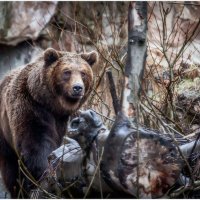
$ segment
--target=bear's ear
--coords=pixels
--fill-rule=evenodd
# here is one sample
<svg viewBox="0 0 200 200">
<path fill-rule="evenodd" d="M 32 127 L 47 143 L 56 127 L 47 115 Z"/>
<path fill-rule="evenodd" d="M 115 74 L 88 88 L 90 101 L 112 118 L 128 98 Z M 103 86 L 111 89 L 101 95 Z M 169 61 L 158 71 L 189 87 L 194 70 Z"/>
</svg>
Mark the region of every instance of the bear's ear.
<svg viewBox="0 0 200 200">
<path fill-rule="evenodd" d="M 59 59 L 59 54 L 56 50 L 52 48 L 49 48 L 45 50 L 44 55 L 45 66 L 47 66 L 51 65 L 51 64 Z"/>
<path fill-rule="evenodd" d="M 95 51 L 93 51 L 89 53 L 83 53 L 81 54 L 81 58 L 85 60 L 86 62 L 87 60 L 87 62 L 91 67 L 98 62 L 98 53 Z"/>
</svg>

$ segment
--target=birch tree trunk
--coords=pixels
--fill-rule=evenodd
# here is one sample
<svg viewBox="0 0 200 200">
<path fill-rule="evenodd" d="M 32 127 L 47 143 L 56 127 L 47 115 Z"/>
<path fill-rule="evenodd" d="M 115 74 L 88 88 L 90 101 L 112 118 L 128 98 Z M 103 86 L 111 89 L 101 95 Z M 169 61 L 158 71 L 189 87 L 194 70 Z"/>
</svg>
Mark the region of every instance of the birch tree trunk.
<svg viewBox="0 0 200 200">
<path fill-rule="evenodd" d="M 138 96 L 140 92 L 140 84 L 144 69 L 146 57 L 146 43 L 147 21 L 147 2 L 130 2 L 129 6 L 128 17 L 128 51 L 127 62 L 125 68 L 124 91 L 123 90 L 122 101 L 122 109 L 126 116 L 130 117 L 128 118 L 133 118 L 135 115 L 135 111 L 138 99 Z"/>
</svg>

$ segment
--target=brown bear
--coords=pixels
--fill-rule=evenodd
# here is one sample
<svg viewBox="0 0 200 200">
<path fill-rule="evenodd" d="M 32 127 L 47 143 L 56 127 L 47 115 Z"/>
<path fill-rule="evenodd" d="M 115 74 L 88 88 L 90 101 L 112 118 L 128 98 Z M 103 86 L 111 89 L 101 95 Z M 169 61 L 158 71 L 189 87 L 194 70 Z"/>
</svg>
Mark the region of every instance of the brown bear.
<svg viewBox="0 0 200 200">
<path fill-rule="evenodd" d="M 33 185 L 26 177 L 23 172 L 27 170 L 35 180 L 38 180 L 44 172 L 48 165 L 47 157 L 52 151 L 61 145 L 62 139 L 65 133 L 69 116 L 80 108 L 81 105 L 85 102 L 91 91 L 93 80 L 93 73 L 91 68 L 98 60 L 98 56 L 97 52 L 93 51 L 89 53 L 75 54 L 67 52 L 57 51 L 51 48 L 45 51 L 43 55 L 38 58 L 33 62 L 28 64 L 24 67 L 15 70 L 5 77 L 0 84 L 0 167 L 5 185 L 11 194 L 11 198 L 26 197 Z M 23 163 L 19 167 L 19 163 Z M 23 190 L 19 189 L 23 186 Z"/>
</svg>

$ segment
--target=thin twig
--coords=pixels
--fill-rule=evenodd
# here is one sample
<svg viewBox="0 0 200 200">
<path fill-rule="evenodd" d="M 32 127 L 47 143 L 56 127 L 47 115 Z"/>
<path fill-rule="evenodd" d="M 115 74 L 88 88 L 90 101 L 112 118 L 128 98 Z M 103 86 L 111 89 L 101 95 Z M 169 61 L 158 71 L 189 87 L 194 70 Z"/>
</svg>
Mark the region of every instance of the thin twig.
<svg viewBox="0 0 200 200">
<path fill-rule="evenodd" d="M 102 148 L 101 154 L 99 159 L 94 173 L 89 185 L 85 194 L 83 198 L 85 199 L 87 196 L 92 185 L 94 181 L 94 179 L 96 175 L 100 165 L 102 158 L 104 150 L 104 148 Z"/>
</svg>

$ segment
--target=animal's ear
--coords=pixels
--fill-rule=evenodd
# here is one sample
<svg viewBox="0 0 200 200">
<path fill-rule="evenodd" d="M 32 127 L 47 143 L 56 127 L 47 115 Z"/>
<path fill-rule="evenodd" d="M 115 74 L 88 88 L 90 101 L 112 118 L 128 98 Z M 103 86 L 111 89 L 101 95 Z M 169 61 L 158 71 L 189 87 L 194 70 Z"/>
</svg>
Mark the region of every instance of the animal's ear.
<svg viewBox="0 0 200 200">
<path fill-rule="evenodd" d="M 97 52 L 95 51 L 93 51 L 89 53 L 83 53 L 81 54 L 81 58 L 85 60 L 91 67 L 98 62 L 98 57 L 99 57 Z"/>
<path fill-rule="evenodd" d="M 52 48 L 49 48 L 45 50 L 44 54 L 44 58 L 45 66 L 49 66 L 50 65 L 59 59 L 60 55 L 59 54 L 56 50 Z"/>
</svg>

